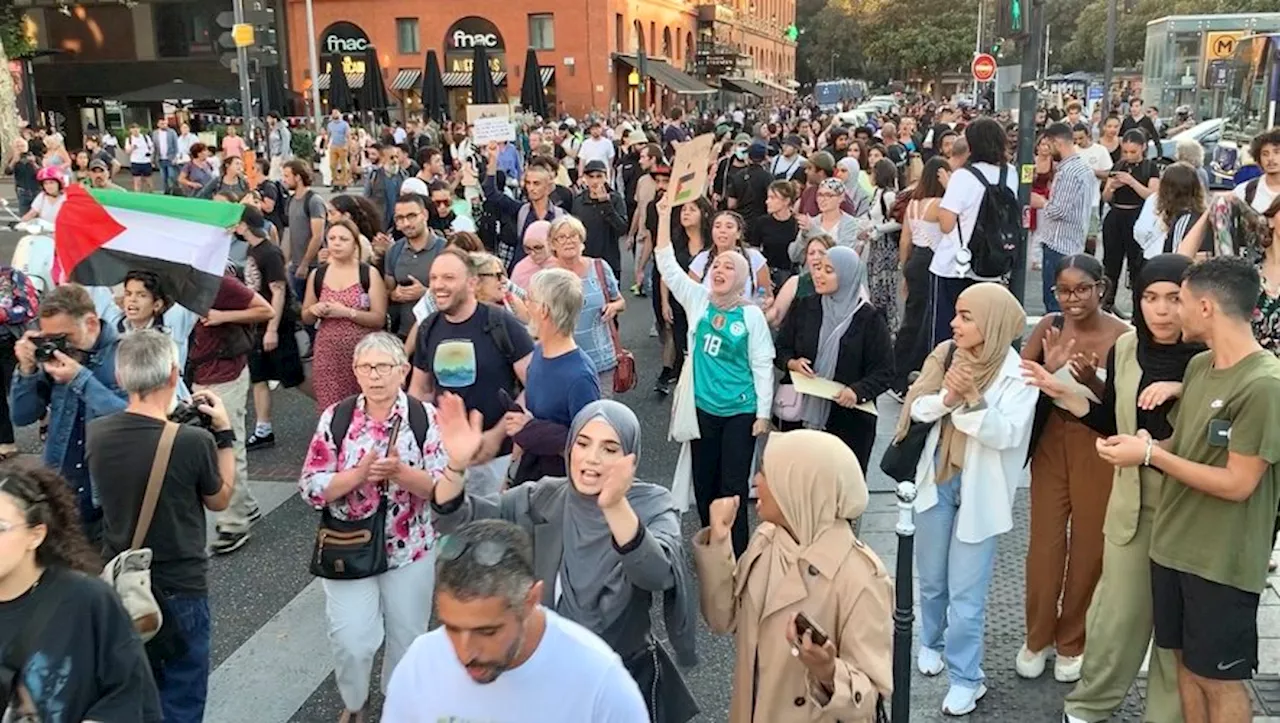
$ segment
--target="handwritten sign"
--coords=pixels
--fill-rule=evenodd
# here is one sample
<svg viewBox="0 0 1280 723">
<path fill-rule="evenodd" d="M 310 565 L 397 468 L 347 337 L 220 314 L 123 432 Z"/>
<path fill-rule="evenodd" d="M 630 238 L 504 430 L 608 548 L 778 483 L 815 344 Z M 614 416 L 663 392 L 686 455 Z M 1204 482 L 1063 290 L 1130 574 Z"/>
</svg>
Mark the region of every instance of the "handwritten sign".
<svg viewBox="0 0 1280 723">
<path fill-rule="evenodd" d="M 672 199 L 672 206 L 677 207 L 702 196 L 705 192 L 707 185 L 714 140 L 714 133 L 708 133 L 696 137 L 686 143 L 681 144 L 677 147 L 672 167 L 672 173 L 669 192 Z"/>
<path fill-rule="evenodd" d="M 511 122 L 511 111 L 509 106 L 505 104 L 477 104 L 467 106 L 466 111 L 468 124 L 472 126 L 473 141 L 479 146 L 483 146 L 491 142 L 505 141 L 510 142 L 515 140 L 515 131 Z"/>
</svg>

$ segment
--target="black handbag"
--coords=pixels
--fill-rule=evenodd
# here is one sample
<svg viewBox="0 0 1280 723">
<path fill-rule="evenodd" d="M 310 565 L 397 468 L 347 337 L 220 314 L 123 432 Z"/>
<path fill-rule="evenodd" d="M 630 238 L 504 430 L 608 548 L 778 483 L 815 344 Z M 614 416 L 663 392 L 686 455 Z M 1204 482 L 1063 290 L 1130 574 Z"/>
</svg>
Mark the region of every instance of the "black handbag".
<svg viewBox="0 0 1280 723">
<path fill-rule="evenodd" d="M 937 422 L 925 422 L 911 421 L 908 431 L 903 438 L 890 444 L 882 455 L 880 467 L 883 472 L 896 482 L 914 482 L 918 466 L 929 432 Z M 956 347 L 953 342 L 949 347 L 944 363 L 944 373 L 950 366 L 955 354 Z M 909 410 L 903 411 L 909 414 Z"/>
<path fill-rule="evenodd" d="M 310 566 L 311 573 L 317 577 L 334 580 L 354 580 L 375 576 L 388 571 L 385 522 L 387 505 L 386 490 L 380 489 L 378 506 L 371 516 L 356 520 L 341 520 L 332 515 L 327 505 L 322 512 Z"/>
</svg>

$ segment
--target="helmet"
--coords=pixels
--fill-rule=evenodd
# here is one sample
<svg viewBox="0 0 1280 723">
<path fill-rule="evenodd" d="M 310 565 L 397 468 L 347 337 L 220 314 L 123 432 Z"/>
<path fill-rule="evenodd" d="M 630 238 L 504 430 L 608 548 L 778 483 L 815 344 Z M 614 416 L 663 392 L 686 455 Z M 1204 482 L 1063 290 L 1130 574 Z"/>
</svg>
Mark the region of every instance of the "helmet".
<svg viewBox="0 0 1280 723">
<path fill-rule="evenodd" d="M 52 180 L 58 182 L 60 188 L 65 185 L 64 179 L 58 168 L 51 166 L 47 166 L 38 170 L 36 180 L 43 185 L 43 182 Z"/>
<path fill-rule="evenodd" d="M 1192 113 L 1191 105 L 1184 105 L 1177 106 L 1175 113 L 1177 116 L 1190 117 Z"/>
</svg>

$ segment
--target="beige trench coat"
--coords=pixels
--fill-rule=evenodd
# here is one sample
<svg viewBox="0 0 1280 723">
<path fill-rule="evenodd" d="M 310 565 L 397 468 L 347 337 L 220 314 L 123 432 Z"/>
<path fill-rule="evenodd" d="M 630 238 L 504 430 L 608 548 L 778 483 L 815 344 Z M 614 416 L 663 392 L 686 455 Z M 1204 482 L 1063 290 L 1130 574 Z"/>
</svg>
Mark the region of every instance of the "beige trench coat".
<svg viewBox="0 0 1280 723">
<path fill-rule="evenodd" d="M 766 570 L 761 554 L 771 543 L 772 534 L 788 534 L 769 523 L 761 524 L 739 563 L 735 564 L 730 540 L 709 545 L 709 529 L 705 528 L 694 535 L 694 558 L 700 583 L 702 612 L 712 632 L 735 635 L 736 655 L 729 723 L 855 723 L 874 720 L 879 697 L 887 702 L 892 690 L 892 637 L 893 585 L 880 558 L 843 524 L 829 526 L 802 555 L 780 583 L 765 591 Z M 791 615 L 801 611 L 830 636 L 838 651 L 833 693 L 828 700 L 798 658 L 793 657 L 785 634 Z"/>
</svg>

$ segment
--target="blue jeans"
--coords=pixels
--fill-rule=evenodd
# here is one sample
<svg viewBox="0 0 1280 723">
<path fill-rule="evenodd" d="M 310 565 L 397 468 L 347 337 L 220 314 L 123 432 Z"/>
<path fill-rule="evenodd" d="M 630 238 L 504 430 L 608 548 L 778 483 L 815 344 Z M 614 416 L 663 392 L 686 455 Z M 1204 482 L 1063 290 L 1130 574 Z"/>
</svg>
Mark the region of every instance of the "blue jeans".
<svg viewBox="0 0 1280 723">
<path fill-rule="evenodd" d="M 1061 310 L 1053 290 L 1056 283 L 1056 273 L 1058 265 L 1065 255 L 1060 253 L 1046 245 L 1042 244 L 1043 255 L 1042 260 L 1042 284 L 1043 302 L 1046 314 L 1060 312 Z"/>
<path fill-rule="evenodd" d="M 16 188 L 16 196 L 18 204 L 18 216 L 24 215 L 29 211 L 37 193 L 23 188 Z"/>
<path fill-rule="evenodd" d="M 998 538 L 994 536 L 975 544 L 961 542 L 955 538 L 955 526 L 960 503 L 960 478 L 958 474 L 948 482 L 937 486 L 938 502 L 933 508 L 916 515 L 915 549 L 920 591 L 922 646 L 944 653 L 951 683 L 975 689 L 985 678 L 981 665 L 984 653 L 985 606 L 993 570 Z"/>
<path fill-rule="evenodd" d="M 166 661 L 153 669 L 158 688 L 165 723 L 202 723 L 204 716 L 211 663 L 210 657 L 211 637 L 211 614 L 207 595 L 176 595 L 164 597 L 165 625 L 178 625 L 187 648 L 181 656 Z"/>
<path fill-rule="evenodd" d="M 166 160 L 159 160 L 157 163 L 161 179 L 162 191 L 167 192 L 169 188 L 176 185 L 179 173 L 179 169 L 172 161 Z"/>
</svg>

